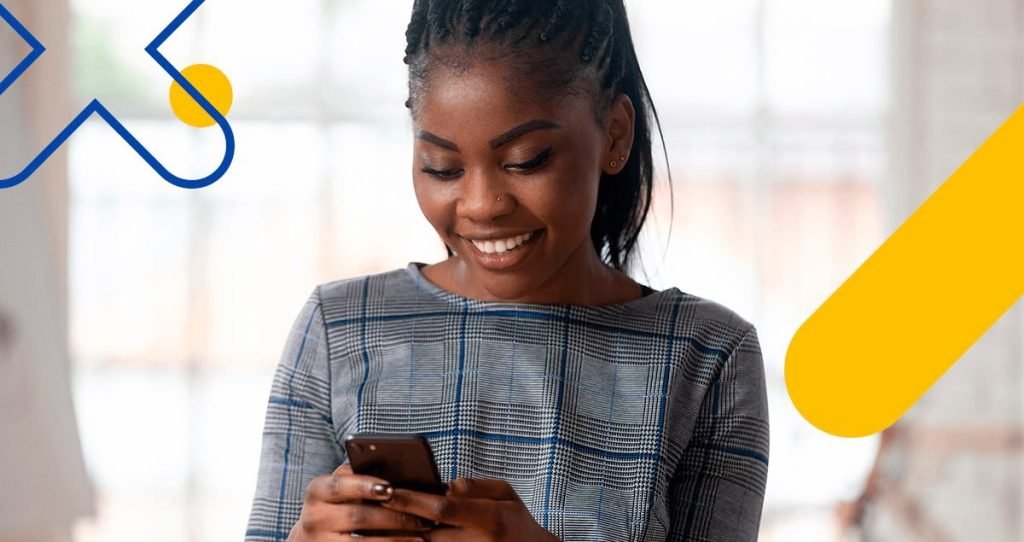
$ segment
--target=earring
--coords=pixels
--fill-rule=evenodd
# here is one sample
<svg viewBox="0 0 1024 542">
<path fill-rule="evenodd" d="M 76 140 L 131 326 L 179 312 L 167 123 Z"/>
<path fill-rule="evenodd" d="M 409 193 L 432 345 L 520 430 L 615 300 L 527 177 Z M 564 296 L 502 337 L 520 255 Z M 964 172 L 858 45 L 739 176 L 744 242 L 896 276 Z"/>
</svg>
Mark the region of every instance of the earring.
<svg viewBox="0 0 1024 542">
<path fill-rule="evenodd" d="M 497 198 L 497 201 L 501 201 L 502 199 L 503 198 L 499 195 Z"/>
</svg>

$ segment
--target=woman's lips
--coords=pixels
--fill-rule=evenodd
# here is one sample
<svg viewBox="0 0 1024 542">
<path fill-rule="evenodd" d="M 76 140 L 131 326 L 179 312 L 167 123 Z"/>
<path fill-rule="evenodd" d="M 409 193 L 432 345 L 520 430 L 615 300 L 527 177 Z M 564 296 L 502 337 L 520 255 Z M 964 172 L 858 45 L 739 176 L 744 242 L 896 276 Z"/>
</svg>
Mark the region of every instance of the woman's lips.
<svg viewBox="0 0 1024 542">
<path fill-rule="evenodd" d="M 460 238 L 474 258 L 483 267 L 492 270 L 505 270 L 519 265 L 532 251 L 538 240 L 543 234 L 545 230 L 535 230 L 525 242 L 511 250 L 508 250 L 502 253 L 486 253 L 480 250 L 471 240 L 464 238 Z"/>
</svg>

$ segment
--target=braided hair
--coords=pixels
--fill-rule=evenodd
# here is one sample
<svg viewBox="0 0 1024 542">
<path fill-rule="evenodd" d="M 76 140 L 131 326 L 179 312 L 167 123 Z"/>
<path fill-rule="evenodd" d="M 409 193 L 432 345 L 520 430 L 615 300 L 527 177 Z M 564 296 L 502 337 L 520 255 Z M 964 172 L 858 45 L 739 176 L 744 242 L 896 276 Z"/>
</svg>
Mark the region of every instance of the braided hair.
<svg viewBox="0 0 1024 542">
<path fill-rule="evenodd" d="M 415 0 L 411 19 L 406 31 L 407 43 L 404 60 L 409 67 L 409 97 L 405 106 L 415 115 L 420 96 L 424 93 L 434 62 L 459 70 L 468 68 L 470 58 L 505 60 L 521 74 L 528 74 L 531 89 L 539 100 L 553 100 L 566 93 L 590 92 L 594 100 L 594 122 L 603 127 L 604 116 L 617 96 L 624 93 L 630 98 L 637 111 L 633 145 L 624 168 L 616 175 L 601 174 L 597 205 L 590 232 L 593 245 L 603 262 L 628 274 L 639 235 L 651 207 L 653 176 L 651 124 L 652 116 L 661 132 L 660 121 L 638 62 L 623 0 Z M 669 187 L 671 191 L 671 172 L 669 168 Z"/>
</svg>

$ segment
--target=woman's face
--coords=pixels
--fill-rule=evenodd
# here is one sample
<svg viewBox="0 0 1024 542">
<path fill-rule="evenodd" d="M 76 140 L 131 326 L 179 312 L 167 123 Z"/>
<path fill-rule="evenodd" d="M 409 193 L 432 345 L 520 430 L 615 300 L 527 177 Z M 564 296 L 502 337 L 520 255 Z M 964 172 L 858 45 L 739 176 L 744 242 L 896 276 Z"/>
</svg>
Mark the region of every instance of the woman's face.
<svg viewBox="0 0 1024 542">
<path fill-rule="evenodd" d="M 623 165 L 610 166 L 610 162 L 627 153 L 632 143 L 632 107 L 617 101 L 604 128 L 596 125 L 590 97 L 566 94 L 560 102 L 545 104 L 526 98 L 531 92 L 518 93 L 506 83 L 507 69 L 501 63 L 477 62 L 458 74 L 439 64 L 432 73 L 430 83 L 416 105 L 413 171 L 415 192 L 423 214 L 455 254 L 451 263 L 452 279 L 472 297 L 542 302 L 581 287 L 580 282 L 607 276 L 607 267 L 601 262 L 589 237 L 602 172 L 618 173 Z"/>
</svg>

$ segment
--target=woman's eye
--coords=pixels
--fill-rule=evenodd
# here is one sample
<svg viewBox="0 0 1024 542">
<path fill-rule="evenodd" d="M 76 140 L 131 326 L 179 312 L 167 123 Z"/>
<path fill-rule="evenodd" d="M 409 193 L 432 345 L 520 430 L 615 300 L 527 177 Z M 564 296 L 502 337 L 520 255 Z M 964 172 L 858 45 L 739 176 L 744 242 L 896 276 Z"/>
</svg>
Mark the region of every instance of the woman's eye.
<svg viewBox="0 0 1024 542">
<path fill-rule="evenodd" d="M 428 167 L 424 167 L 421 171 L 436 178 L 444 180 L 448 180 L 456 178 L 461 172 L 461 170 L 436 170 Z"/>
<path fill-rule="evenodd" d="M 521 171 L 529 171 L 537 168 L 544 164 L 550 157 L 553 149 L 549 148 L 540 153 L 538 156 L 526 162 L 508 165 L 506 168 Z"/>
<path fill-rule="evenodd" d="M 538 168 L 546 163 L 550 158 L 553 149 L 548 148 L 532 159 L 528 161 L 505 166 L 506 169 L 522 172 L 527 172 Z M 429 166 L 425 166 L 420 170 L 426 174 L 441 180 L 451 180 L 457 178 L 463 173 L 463 169 L 445 169 L 441 170 L 430 168 Z"/>
</svg>

